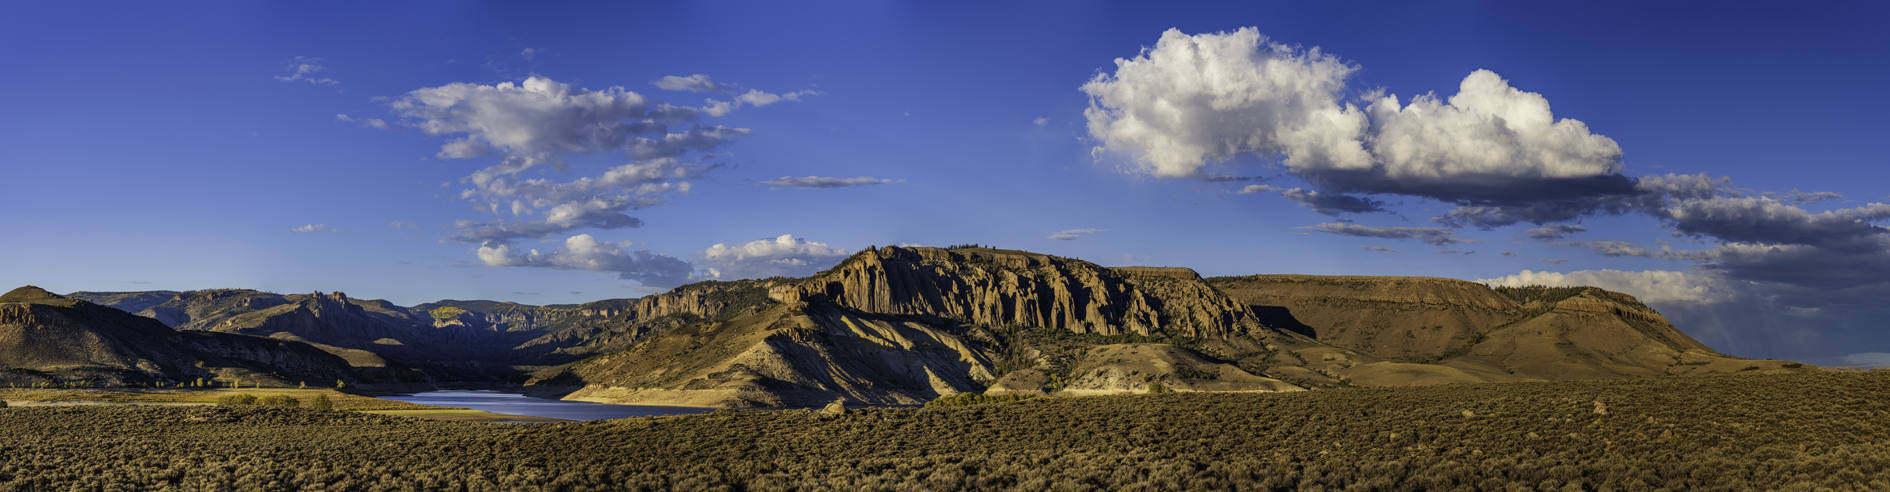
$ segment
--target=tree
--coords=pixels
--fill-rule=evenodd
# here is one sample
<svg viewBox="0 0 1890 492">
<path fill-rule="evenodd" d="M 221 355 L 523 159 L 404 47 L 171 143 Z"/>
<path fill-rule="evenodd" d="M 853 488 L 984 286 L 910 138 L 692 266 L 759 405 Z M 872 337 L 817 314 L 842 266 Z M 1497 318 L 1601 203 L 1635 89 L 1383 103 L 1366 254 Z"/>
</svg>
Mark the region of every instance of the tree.
<svg viewBox="0 0 1890 492">
<path fill-rule="evenodd" d="M 337 389 L 344 389 L 348 386 L 346 382 L 338 378 L 336 386 Z"/>
<path fill-rule="evenodd" d="M 301 390 L 302 389 L 307 389 L 307 385 L 305 381 L 299 384 Z"/>
<path fill-rule="evenodd" d="M 300 400 L 286 395 L 271 395 L 262 398 L 258 401 L 258 405 L 267 406 L 291 408 L 296 408 L 300 406 Z"/>
<path fill-rule="evenodd" d="M 317 410 L 333 410 L 333 402 L 328 398 L 326 394 L 319 394 L 311 401 L 310 408 Z"/>
</svg>

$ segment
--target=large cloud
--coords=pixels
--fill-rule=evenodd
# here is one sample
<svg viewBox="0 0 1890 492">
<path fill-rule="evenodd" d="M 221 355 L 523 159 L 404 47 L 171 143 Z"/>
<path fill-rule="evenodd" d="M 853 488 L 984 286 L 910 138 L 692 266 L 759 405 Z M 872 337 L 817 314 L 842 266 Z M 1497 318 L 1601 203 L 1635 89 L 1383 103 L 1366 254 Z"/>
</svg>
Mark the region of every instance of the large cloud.
<svg viewBox="0 0 1890 492">
<path fill-rule="evenodd" d="M 1204 166 L 1248 153 L 1263 159 L 1279 158 L 1290 171 L 1330 192 L 1404 194 L 1475 206 L 1515 206 L 1638 193 L 1633 180 L 1621 174 L 1621 149 L 1612 139 L 1592 133 L 1582 121 L 1555 118 L 1545 97 L 1514 88 L 1493 72 L 1478 69 L 1463 80 L 1456 95 L 1443 100 L 1431 95 L 1418 95 L 1406 106 L 1394 94 L 1376 98 L 1363 110 L 1345 102 L 1347 79 L 1357 68 L 1315 48 L 1304 50 L 1272 42 L 1250 27 L 1238 31 L 1190 36 L 1171 29 L 1135 59 L 1116 59 L 1116 71 L 1098 75 L 1081 87 L 1090 97 L 1089 132 L 1106 149 L 1130 155 L 1143 172 L 1163 177 L 1198 176 Z"/>
<path fill-rule="evenodd" d="M 708 277 L 719 279 L 734 279 L 776 277 L 804 277 L 835 264 L 850 254 L 847 250 L 831 247 L 824 243 L 812 242 L 789 235 L 783 235 L 776 238 L 759 240 L 741 244 L 717 244 L 697 253 L 695 260 L 704 267 Z"/>
</svg>

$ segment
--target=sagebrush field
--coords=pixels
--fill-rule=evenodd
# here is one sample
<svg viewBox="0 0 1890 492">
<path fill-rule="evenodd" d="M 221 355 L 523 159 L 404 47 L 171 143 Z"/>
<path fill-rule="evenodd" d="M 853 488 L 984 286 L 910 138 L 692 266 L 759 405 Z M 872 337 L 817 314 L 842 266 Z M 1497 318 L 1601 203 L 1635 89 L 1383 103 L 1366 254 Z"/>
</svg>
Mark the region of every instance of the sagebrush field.
<svg viewBox="0 0 1890 492">
<path fill-rule="evenodd" d="M 1189 393 L 1041 399 L 959 407 L 856 409 L 837 416 L 810 410 L 724 411 L 701 415 L 550 424 L 506 424 L 439 422 L 338 411 L 237 407 L 19 407 L 0 410 L 0 490 L 1313 490 L 1879 490 L 1890 488 L 1890 373 L 1806 373 L 1802 374 L 1646 378 L 1574 382 L 1474 384 L 1403 388 L 1358 388 L 1271 394 Z"/>
</svg>

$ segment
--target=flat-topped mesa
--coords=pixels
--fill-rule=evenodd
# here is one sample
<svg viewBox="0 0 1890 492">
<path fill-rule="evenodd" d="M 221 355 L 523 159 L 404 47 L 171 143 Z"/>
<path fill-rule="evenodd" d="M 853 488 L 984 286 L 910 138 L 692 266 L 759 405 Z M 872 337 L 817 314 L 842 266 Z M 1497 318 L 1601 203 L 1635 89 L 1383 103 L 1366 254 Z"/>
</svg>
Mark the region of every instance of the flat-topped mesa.
<svg viewBox="0 0 1890 492">
<path fill-rule="evenodd" d="M 1178 267 L 1124 266 L 1126 267 L 1111 267 L 1110 270 L 1122 276 L 1160 277 L 1198 281 L 1203 279 L 1199 274 L 1190 268 Z"/>
<path fill-rule="evenodd" d="M 1215 316 L 1208 319 L 1176 319 L 1166 314 L 1192 311 L 1186 306 L 1166 305 L 1164 298 L 1140 288 L 1131 278 L 1093 263 L 1027 252 L 981 248 L 888 247 L 867 249 L 825 272 L 798 283 L 775 286 L 769 296 L 780 302 L 827 302 L 865 313 L 935 316 L 988 326 L 1012 325 L 1108 335 L 1135 333 L 1146 335 L 1158 330 L 1181 336 L 1218 337 L 1247 333 L 1259 326 L 1244 316 Z"/>
<path fill-rule="evenodd" d="M 1294 298 L 1461 306 L 1504 311 L 1522 308 L 1520 304 L 1493 291 L 1486 285 L 1456 279 L 1425 277 L 1331 276 L 1285 274 L 1232 277 L 1217 277 L 1206 281 L 1238 298 L 1248 299 L 1250 304 L 1258 304 L 1252 301 L 1267 298 Z"/>
</svg>

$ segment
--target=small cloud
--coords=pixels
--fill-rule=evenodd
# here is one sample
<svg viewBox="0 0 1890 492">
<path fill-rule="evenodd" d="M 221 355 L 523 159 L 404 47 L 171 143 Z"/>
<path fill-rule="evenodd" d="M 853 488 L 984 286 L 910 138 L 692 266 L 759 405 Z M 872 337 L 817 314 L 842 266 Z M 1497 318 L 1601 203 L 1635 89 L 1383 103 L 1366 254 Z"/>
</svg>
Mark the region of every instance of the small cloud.
<svg viewBox="0 0 1890 492">
<path fill-rule="evenodd" d="M 1469 255 L 1477 253 L 1474 250 L 1468 251 L 1456 249 L 1445 249 L 1441 250 L 1437 250 L 1436 253 L 1440 254 L 1461 255 Z"/>
<path fill-rule="evenodd" d="M 529 61 L 533 60 L 534 57 L 542 51 L 537 49 L 531 48 L 525 48 L 520 52 L 519 56 L 524 60 Z"/>
<path fill-rule="evenodd" d="M 364 127 L 370 127 L 380 129 L 385 129 L 389 126 L 384 120 L 372 118 L 358 120 L 345 114 L 336 114 L 336 120 L 346 122 L 355 123 Z"/>
<path fill-rule="evenodd" d="M 856 186 L 864 186 L 900 182 L 904 180 L 880 179 L 864 176 L 852 178 L 843 178 L 810 176 L 797 178 L 789 176 L 782 177 L 757 183 L 766 186 L 790 187 L 802 189 L 821 189 Z"/>
<path fill-rule="evenodd" d="M 1587 231 L 1586 227 L 1575 225 L 1556 225 L 1540 228 L 1530 229 L 1524 232 L 1531 239 L 1542 241 L 1549 241 L 1562 239 L 1574 233 L 1583 232 Z"/>
<path fill-rule="evenodd" d="M 397 229 L 416 229 L 421 227 L 418 224 L 409 222 L 397 221 L 392 221 L 390 224 L 390 228 Z"/>
<path fill-rule="evenodd" d="M 1558 265 L 1570 261 L 1569 259 L 1563 258 L 1557 258 L 1553 259 L 1547 258 L 1543 258 L 1539 260 L 1552 265 Z"/>
<path fill-rule="evenodd" d="M 1235 193 L 1242 195 L 1272 191 L 1278 191 L 1280 188 L 1268 185 L 1255 184 L 1253 185 L 1248 185 Z"/>
<path fill-rule="evenodd" d="M 1305 230 L 1348 236 L 1397 239 L 1419 239 L 1428 244 L 1435 246 L 1442 246 L 1454 244 L 1484 243 L 1480 240 L 1454 237 L 1455 230 L 1442 228 L 1402 227 L 1377 227 L 1346 223 L 1326 223 L 1313 226 L 1295 228 Z"/>
<path fill-rule="evenodd" d="M 511 293 L 514 295 L 539 295 L 539 293 L 533 292 L 523 292 L 515 291 Z"/>
<path fill-rule="evenodd" d="M 339 229 L 323 224 L 310 224 L 304 226 L 291 229 L 287 232 L 298 233 L 323 232 L 334 232 Z"/>
<path fill-rule="evenodd" d="M 1049 121 L 1048 117 L 1039 117 L 1032 121 L 1037 126 L 1045 126 Z"/>
<path fill-rule="evenodd" d="M 1392 253 L 1398 253 L 1395 249 L 1383 246 L 1361 246 L 1362 250 L 1371 252 Z"/>
<path fill-rule="evenodd" d="M 284 62 L 287 67 L 288 75 L 275 76 L 273 79 L 286 82 L 305 81 L 312 84 L 323 85 L 337 85 L 338 81 L 331 78 L 318 78 L 311 75 L 327 68 L 319 64 L 323 59 L 299 56 Z"/>
<path fill-rule="evenodd" d="M 146 281 L 126 281 L 121 283 L 130 284 L 149 284 L 152 282 Z"/>
<path fill-rule="evenodd" d="M 569 291 L 569 294 L 575 295 L 582 294 L 582 292 L 578 291 Z"/>
<path fill-rule="evenodd" d="M 1054 233 L 1046 238 L 1061 240 L 1075 240 L 1082 239 L 1089 235 L 1102 232 L 1106 232 L 1106 230 L 1090 228 L 1085 228 L 1081 229 L 1069 229 Z"/>
<path fill-rule="evenodd" d="M 1506 251 L 1500 251 L 1499 254 L 1503 256 L 1508 256 L 1512 257 L 1517 256 L 1521 256 L 1521 254 L 1517 252 L 1504 250 Z"/>
<path fill-rule="evenodd" d="M 703 74 L 696 74 L 689 76 L 667 76 L 651 83 L 658 87 L 667 90 L 732 94 L 738 87 L 734 84 L 723 84 L 714 82 L 710 76 Z"/>
<path fill-rule="evenodd" d="M 1845 363 L 1866 367 L 1877 367 L 1890 366 L 1890 353 L 1871 352 L 1846 355 L 1841 358 Z"/>
</svg>

